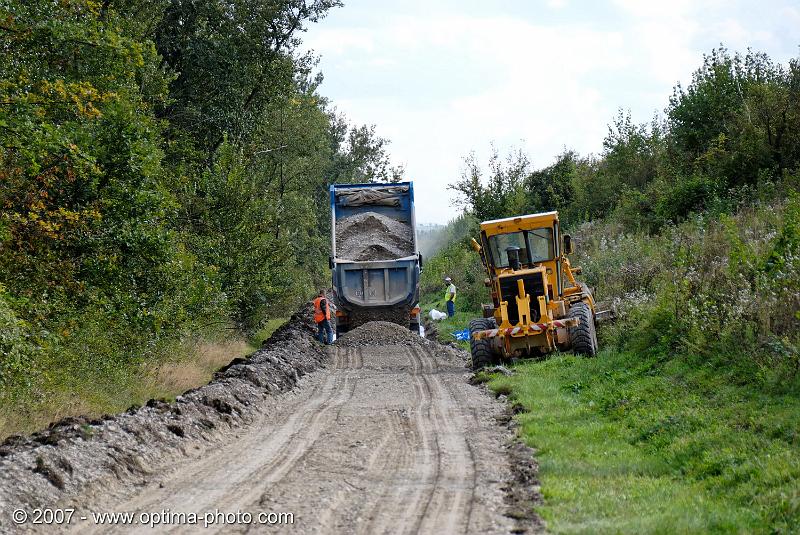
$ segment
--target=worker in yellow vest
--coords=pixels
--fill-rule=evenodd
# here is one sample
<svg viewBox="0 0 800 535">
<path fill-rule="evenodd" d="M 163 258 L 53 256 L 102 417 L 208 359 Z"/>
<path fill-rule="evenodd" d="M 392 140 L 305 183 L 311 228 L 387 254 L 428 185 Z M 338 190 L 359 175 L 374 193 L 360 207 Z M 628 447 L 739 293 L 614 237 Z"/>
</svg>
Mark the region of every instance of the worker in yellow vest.
<svg viewBox="0 0 800 535">
<path fill-rule="evenodd" d="M 448 316 L 450 317 L 454 316 L 455 312 L 456 288 L 452 281 L 450 277 L 446 277 L 444 280 L 446 287 L 447 287 L 445 296 Z"/>
</svg>

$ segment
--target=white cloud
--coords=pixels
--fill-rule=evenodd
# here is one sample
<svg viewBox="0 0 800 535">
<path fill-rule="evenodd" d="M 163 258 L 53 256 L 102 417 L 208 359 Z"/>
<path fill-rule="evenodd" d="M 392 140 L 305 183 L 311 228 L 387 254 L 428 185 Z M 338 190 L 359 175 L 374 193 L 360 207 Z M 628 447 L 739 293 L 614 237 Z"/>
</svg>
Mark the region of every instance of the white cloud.
<svg viewBox="0 0 800 535">
<path fill-rule="evenodd" d="M 713 24 L 710 29 L 709 33 L 713 34 L 721 43 L 725 43 L 730 49 L 740 49 L 757 46 L 759 44 L 773 42 L 775 38 L 771 32 L 746 28 L 739 20 L 732 18 L 727 18 Z"/>
<path fill-rule="evenodd" d="M 343 56 L 356 50 L 361 52 L 372 53 L 375 48 L 375 36 L 373 32 L 367 29 L 351 28 L 336 28 L 332 29 L 325 29 L 316 32 L 310 33 L 310 37 L 305 40 L 305 48 L 323 53 L 327 56 Z"/>
<path fill-rule="evenodd" d="M 780 11 L 783 18 L 791 22 L 795 27 L 800 26 L 800 9 L 793 7 L 786 7 Z"/>
<path fill-rule="evenodd" d="M 480 18 L 449 16 L 445 18 L 414 19 L 403 17 L 356 39 L 338 41 L 351 46 L 351 52 L 365 48 L 362 43 L 367 42 L 384 57 L 394 51 L 389 61 L 396 64 L 415 50 L 422 54 L 447 55 L 457 54 L 468 59 L 464 68 L 487 75 L 473 85 L 456 86 L 444 75 L 429 82 L 442 85 L 447 96 L 440 101 L 424 103 L 411 107 L 404 104 L 401 87 L 397 94 L 376 98 L 336 100 L 337 105 L 356 121 L 378 123 L 380 133 L 391 140 L 393 156 L 406 164 L 409 176 L 417 180 L 419 220 L 424 221 L 443 221 L 454 215 L 445 186 L 457 178 L 462 158 L 473 148 L 484 154 L 490 141 L 495 141 L 501 149 L 524 144 L 538 164 L 544 165 L 567 144 L 583 151 L 596 150 L 605 130 L 605 122 L 614 110 L 602 105 L 600 88 L 594 88 L 584 77 L 589 73 L 623 69 L 629 65 L 624 53 L 624 38 L 618 33 L 585 28 L 545 27 L 506 17 Z M 370 61 L 368 55 L 361 60 L 365 69 Z M 353 68 L 349 59 L 338 66 Z M 422 82 L 419 74 L 409 85 Z M 474 74 L 467 72 L 466 79 L 472 79 Z"/>
</svg>

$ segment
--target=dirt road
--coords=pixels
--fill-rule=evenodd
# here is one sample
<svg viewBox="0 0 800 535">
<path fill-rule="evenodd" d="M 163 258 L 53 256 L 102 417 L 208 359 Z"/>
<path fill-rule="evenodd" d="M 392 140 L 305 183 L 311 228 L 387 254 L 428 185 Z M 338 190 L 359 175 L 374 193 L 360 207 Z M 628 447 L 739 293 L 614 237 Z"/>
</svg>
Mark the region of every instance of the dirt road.
<svg viewBox="0 0 800 535">
<path fill-rule="evenodd" d="M 273 397 L 275 402 L 248 426 L 211 450 L 178 463 L 172 470 L 147 481 L 146 485 L 77 499 L 79 511 L 156 513 L 168 510 L 168 515 L 212 511 L 252 513 L 254 525 L 215 525 L 205 531 L 331 533 L 507 533 L 515 527 L 512 520 L 505 516 L 504 487 L 511 477 L 506 451 L 510 432 L 495 419 L 503 413 L 503 405 L 468 383 L 463 361 L 435 350 L 436 344 L 329 347 L 330 365 L 303 378 L 293 391 Z M 154 532 L 150 527 L 95 525 L 90 518 L 71 525 L 75 532 Z M 292 513 L 293 526 L 255 525 L 258 513 Z M 199 527 L 177 522 L 158 531 L 197 532 Z"/>
</svg>

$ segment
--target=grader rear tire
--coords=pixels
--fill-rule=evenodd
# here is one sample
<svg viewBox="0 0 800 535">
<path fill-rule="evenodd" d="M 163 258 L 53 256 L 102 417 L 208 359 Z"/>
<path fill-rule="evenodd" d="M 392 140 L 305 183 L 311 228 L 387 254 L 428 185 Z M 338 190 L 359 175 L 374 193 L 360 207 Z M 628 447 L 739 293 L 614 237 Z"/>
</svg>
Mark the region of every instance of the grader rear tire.
<svg viewBox="0 0 800 535">
<path fill-rule="evenodd" d="M 473 372 L 493 364 L 495 360 L 492 354 L 490 343 L 486 340 L 474 340 L 471 335 L 475 332 L 485 330 L 494 329 L 496 325 L 493 318 L 481 318 L 471 320 L 469 325 L 470 337 L 470 344 Z"/>
<path fill-rule="evenodd" d="M 579 318 L 579 324 L 575 327 L 569 328 L 569 337 L 572 350 L 576 353 L 592 357 L 597 355 L 598 345 L 593 315 L 589 306 L 585 303 L 581 302 L 571 306 L 567 318 Z"/>
</svg>

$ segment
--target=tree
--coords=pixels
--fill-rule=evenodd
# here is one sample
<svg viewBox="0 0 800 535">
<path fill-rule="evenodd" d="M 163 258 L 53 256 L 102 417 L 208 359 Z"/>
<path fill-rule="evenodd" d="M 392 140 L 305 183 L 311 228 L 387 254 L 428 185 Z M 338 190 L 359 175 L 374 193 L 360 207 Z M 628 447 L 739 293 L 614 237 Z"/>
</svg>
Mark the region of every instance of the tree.
<svg viewBox="0 0 800 535">
<path fill-rule="evenodd" d="M 295 57 L 300 42 L 297 34 L 303 30 L 305 24 L 318 21 L 332 8 L 342 4 L 337 0 L 234 0 L 222 1 L 200 0 L 173 0 L 166 9 L 163 17 L 155 32 L 155 42 L 165 64 L 179 76 L 170 86 L 170 104 L 158 112 L 161 117 L 168 119 L 173 137 L 181 137 L 177 130 L 188 131 L 200 150 L 212 155 L 226 137 L 234 143 L 246 143 L 263 118 L 263 112 L 275 97 L 287 97 L 291 91 L 298 65 L 310 61 L 311 57 Z"/>
<path fill-rule="evenodd" d="M 489 175 L 484 186 L 483 171 L 478 163 L 474 153 L 465 158 L 460 180 L 447 187 L 458 194 L 457 204 L 464 207 L 468 212 L 480 221 L 498 218 L 517 213 L 524 209 L 526 198 L 524 190 L 524 180 L 530 169 L 529 158 L 520 150 L 513 151 L 503 160 L 493 146 L 488 165 Z"/>
<path fill-rule="evenodd" d="M 329 184 L 340 183 L 398 182 L 403 178 L 404 170 L 402 166 L 393 166 L 387 150 L 389 141 L 377 135 L 374 125 L 353 126 L 348 124 L 345 118 L 333 111 L 330 115 L 331 127 L 330 133 L 331 145 L 334 157 L 327 173 Z"/>
<path fill-rule="evenodd" d="M 749 51 L 744 55 L 732 54 L 720 47 L 704 58 L 704 65 L 694 74 L 692 82 L 686 90 L 677 85 L 667 110 L 671 145 L 675 153 L 674 160 L 686 175 L 696 171 L 708 176 L 723 187 L 735 187 L 757 184 L 765 175 L 775 179 L 798 165 L 798 137 L 794 133 L 800 125 L 800 72 L 797 59 L 790 60 L 787 67 L 772 62 L 766 54 Z"/>
<path fill-rule="evenodd" d="M 566 151 L 557 157 L 555 163 L 545 168 L 531 172 L 524 180 L 524 187 L 527 199 L 524 212 L 529 213 L 556 210 L 563 211 L 571 205 L 574 199 L 574 184 L 578 161 L 578 155 L 572 151 Z"/>
</svg>

